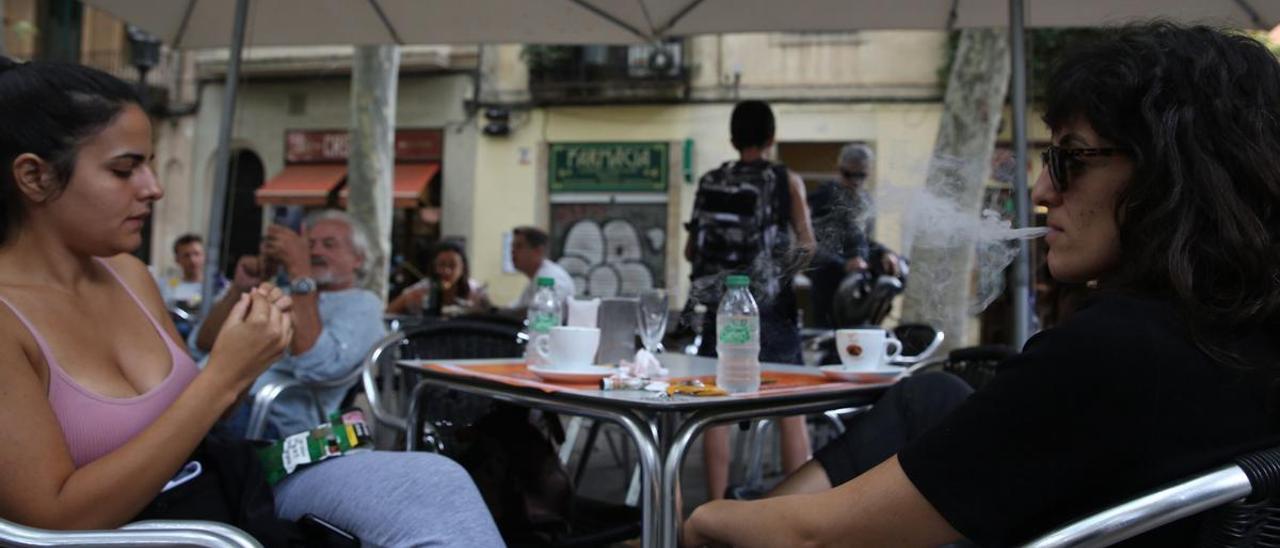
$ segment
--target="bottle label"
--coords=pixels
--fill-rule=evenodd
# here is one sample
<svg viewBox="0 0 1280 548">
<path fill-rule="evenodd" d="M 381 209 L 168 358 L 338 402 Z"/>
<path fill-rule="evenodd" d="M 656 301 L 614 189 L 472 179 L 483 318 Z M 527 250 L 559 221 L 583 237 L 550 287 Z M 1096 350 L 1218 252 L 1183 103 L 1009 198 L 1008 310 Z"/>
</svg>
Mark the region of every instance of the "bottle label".
<svg viewBox="0 0 1280 548">
<path fill-rule="evenodd" d="M 535 332 L 544 333 L 549 333 L 553 327 L 559 325 L 560 319 L 557 314 L 547 313 L 539 313 L 533 315 L 530 321 L 530 330 Z"/>
<path fill-rule="evenodd" d="M 731 345 L 742 345 L 752 342 L 752 335 L 751 322 L 747 319 L 732 319 L 725 321 L 721 328 L 719 335 L 719 342 Z"/>
</svg>

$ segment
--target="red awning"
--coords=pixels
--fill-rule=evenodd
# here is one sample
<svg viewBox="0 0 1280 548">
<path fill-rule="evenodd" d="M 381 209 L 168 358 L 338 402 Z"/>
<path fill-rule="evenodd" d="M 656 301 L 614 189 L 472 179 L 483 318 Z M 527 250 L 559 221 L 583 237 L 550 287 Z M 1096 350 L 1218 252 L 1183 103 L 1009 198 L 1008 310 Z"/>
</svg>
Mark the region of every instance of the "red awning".
<svg viewBox="0 0 1280 548">
<path fill-rule="evenodd" d="M 324 206 L 328 192 L 346 176 L 346 166 L 342 164 L 315 164 L 311 165 L 289 165 L 255 192 L 257 205 L 285 205 Z"/>
<path fill-rule="evenodd" d="M 394 169 L 393 192 L 393 208 L 398 209 L 416 208 L 420 206 L 420 198 L 426 190 L 431 180 L 438 174 L 440 167 L 439 163 L 397 163 Z M 345 187 L 341 192 L 340 203 L 345 207 L 348 191 Z"/>
</svg>

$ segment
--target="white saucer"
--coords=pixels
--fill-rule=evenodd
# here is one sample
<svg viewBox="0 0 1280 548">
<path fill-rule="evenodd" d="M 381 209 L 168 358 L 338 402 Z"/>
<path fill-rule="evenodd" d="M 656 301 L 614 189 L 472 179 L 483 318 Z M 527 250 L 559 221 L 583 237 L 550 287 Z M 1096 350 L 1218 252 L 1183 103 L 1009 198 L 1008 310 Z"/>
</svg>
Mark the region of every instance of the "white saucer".
<svg viewBox="0 0 1280 548">
<path fill-rule="evenodd" d="M 893 380 L 905 373 L 907 369 L 903 367 L 886 365 L 880 367 L 851 370 L 842 365 L 827 365 L 819 368 L 826 377 L 833 379 L 851 382 L 866 383 L 888 382 Z"/>
<path fill-rule="evenodd" d="M 613 366 L 595 366 L 577 367 L 569 369 L 554 368 L 530 365 L 527 369 L 545 381 L 579 384 L 588 384 L 597 382 L 601 379 L 617 373 L 617 368 Z"/>
</svg>

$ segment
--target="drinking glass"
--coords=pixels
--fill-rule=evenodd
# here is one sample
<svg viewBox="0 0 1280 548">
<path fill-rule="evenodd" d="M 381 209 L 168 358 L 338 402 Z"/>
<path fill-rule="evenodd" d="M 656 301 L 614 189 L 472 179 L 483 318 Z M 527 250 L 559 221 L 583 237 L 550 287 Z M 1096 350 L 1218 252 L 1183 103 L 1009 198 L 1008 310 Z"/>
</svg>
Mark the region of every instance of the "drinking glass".
<svg viewBox="0 0 1280 548">
<path fill-rule="evenodd" d="M 645 349 L 651 353 L 657 352 L 665 332 L 668 318 L 668 297 L 666 291 L 659 289 L 642 291 L 639 295 L 639 301 L 637 309 L 639 331 L 642 343 Z"/>
</svg>

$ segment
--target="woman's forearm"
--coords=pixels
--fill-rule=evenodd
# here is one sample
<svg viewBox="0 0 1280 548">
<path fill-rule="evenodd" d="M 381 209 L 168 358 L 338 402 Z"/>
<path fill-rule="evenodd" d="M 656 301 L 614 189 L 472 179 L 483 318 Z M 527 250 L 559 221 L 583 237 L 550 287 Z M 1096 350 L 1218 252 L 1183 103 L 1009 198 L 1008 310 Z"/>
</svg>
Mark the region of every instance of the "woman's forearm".
<svg viewBox="0 0 1280 548">
<path fill-rule="evenodd" d="M 738 501 L 726 500 L 716 501 L 699 507 L 689 519 L 688 525 L 714 545 L 721 544 L 742 548 L 785 546 L 798 547 L 823 545 L 818 536 L 821 530 L 810 525 L 806 511 L 797 513 L 796 509 L 811 508 L 811 503 L 804 494 L 751 501 Z"/>
</svg>

